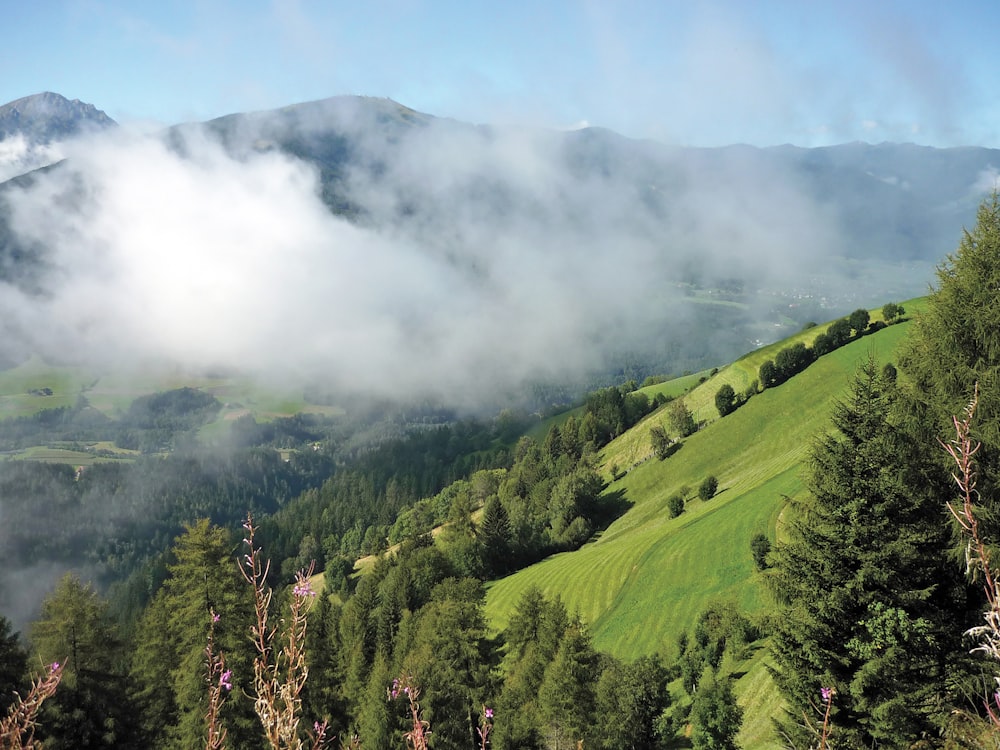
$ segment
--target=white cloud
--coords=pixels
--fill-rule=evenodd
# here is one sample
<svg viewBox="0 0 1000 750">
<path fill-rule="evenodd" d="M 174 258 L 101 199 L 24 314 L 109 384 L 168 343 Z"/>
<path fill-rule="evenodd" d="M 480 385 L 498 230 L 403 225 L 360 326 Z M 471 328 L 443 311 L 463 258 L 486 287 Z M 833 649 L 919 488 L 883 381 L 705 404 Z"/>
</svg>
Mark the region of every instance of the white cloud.
<svg viewBox="0 0 1000 750">
<path fill-rule="evenodd" d="M 835 236 L 829 216 L 808 201 L 789 176 L 734 157 L 718 172 L 706 173 L 695 164 L 662 162 L 638 178 L 633 164 L 574 174 L 562 162 L 569 135 L 512 130 L 501 133 L 439 121 L 434 127 L 415 128 L 389 151 L 380 141 L 361 142 L 381 171 L 357 171 L 348 176 L 353 198 L 368 211 L 360 225 L 334 217 L 320 199 L 317 174 L 309 165 L 275 151 L 244 150 L 236 159 L 196 128 L 187 129 L 179 154 L 159 138 L 120 132 L 73 143 L 67 162 L 9 198 L 16 232 L 46 248 L 53 269 L 46 295 L 33 298 L 9 286 L 0 297 L 0 314 L 30 336 L 32 347 L 52 357 L 105 362 L 171 361 L 193 369 L 228 367 L 287 382 L 312 379 L 388 395 L 444 394 L 473 400 L 543 375 L 567 378 L 599 364 L 610 348 L 644 342 L 650 320 L 664 317 L 683 259 L 696 258 L 710 269 L 767 276 L 800 267 L 829 253 Z M 688 187 L 649 211 L 647 188 L 664 179 L 679 180 Z M 363 118 L 347 124 L 361 134 L 370 130 Z"/>
<path fill-rule="evenodd" d="M 63 151 L 61 145 L 57 143 L 44 145 L 32 143 L 21 133 L 8 136 L 0 141 L 0 183 L 35 169 L 49 165 L 63 158 Z"/>
</svg>

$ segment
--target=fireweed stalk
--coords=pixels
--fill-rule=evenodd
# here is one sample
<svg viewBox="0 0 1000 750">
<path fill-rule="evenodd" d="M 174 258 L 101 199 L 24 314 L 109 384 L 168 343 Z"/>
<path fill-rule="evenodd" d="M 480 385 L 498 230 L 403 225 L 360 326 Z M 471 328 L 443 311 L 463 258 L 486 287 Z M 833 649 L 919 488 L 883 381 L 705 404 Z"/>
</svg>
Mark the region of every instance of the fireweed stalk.
<svg viewBox="0 0 1000 750">
<path fill-rule="evenodd" d="M 966 559 L 967 573 L 977 571 L 982 574 L 984 590 L 987 598 L 987 607 L 983 615 L 985 624 L 969 629 L 966 633 L 980 643 L 975 650 L 983 652 L 1000 662 L 1000 590 L 996 576 L 991 567 L 990 552 L 981 534 L 976 513 L 976 504 L 979 497 L 975 457 L 982 445 L 971 437 L 971 426 L 978 404 L 979 395 L 977 383 L 971 400 L 964 410 L 964 418 L 952 417 L 956 436 L 947 443 L 939 441 L 955 463 L 956 470 L 952 475 L 959 490 L 959 503 L 948 502 L 947 507 L 960 526 L 966 539 Z M 991 723 L 1000 729 L 1000 676 L 994 678 L 999 687 L 985 704 Z"/>
<path fill-rule="evenodd" d="M 480 750 L 486 750 L 489 745 L 489 735 L 492 729 L 493 723 L 493 709 L 483 705 L 479 725 L 476 730 L 480 740 Z"/>
<path fill-rule="evenodd" d="M 225 696 L 232 688 L 232 671 L 225 668 L 225 656 L 221 653 L 216 653 L 214 647 L 214 627 L 221 617 L 212 610 L 209 625 L 208 642 L 205 650 L 206 656 L 209 707 L 206 716 L 208 731 L 206 750 L 224 750 L 227 733 L 227 729 L 220 724 L 219 712 L 225 700 Z"/>
<path fill-rule="evenodd" d="M 419 689 L 413 684 L 411 679 L 407 674 L 393 681 L 392 687 L 388 691 L 388 695 L 391 700 L 395 700 L 401 695 L 405 695 L 408 700 L 412 724 L 412 728 L 403 735 L 408 747 L 414 750 L 428 750 L 427 737 L 430 733 L 429 723 L 421 718 L 418 700 L 419 696 Z"/>
<path fill-rule="evenodd" d="M 0 750 L 30 750 L 35 747 L 34 738 L 34 731 L 37 725 L 37 717 L 43 702 L 54 694 L 62 676 L 64 664 L 56 662 L 48 666 L 48 673 L 37 677 L 33 680 L 30 689 L 25 697 L 17 696 L 7 715 L 0 720 Z"/>
<path fill-rule="evenodd" d="M 256 622 L 251 628 L 251 637 L 257 651 L 254 663 L 255 710 L 263 726 L 266 738 L 272 750 L 303 750 L 306 746 L 299 737 L 298 729 L 301 716 L 301 693 L 307 681 L 308 669 L 305 657 L 305 643 L 308 609 L 315 594 L 309 580 L 314 568 L 312 563 L 306 571 L 298 571 L 292 593 L 289 618 L 279 620 L 281 651 L 274 649 L 279 636 L 279 626 L 269 625 L 269 610 L 273 592 L 266 582 L 271 562 L 262 563 L 261 549 L 254 544 L 255 531 L 252 517 L 249 513 L 243 525 L 246 532 L 244 542 L 250 550 L 241 561 L 240 570 L 245 580 L 253 587 Z M 314 723 L 310 736 L 312 750 L 326 747 L 328 723 L 324 721 Z"/>
</svg>

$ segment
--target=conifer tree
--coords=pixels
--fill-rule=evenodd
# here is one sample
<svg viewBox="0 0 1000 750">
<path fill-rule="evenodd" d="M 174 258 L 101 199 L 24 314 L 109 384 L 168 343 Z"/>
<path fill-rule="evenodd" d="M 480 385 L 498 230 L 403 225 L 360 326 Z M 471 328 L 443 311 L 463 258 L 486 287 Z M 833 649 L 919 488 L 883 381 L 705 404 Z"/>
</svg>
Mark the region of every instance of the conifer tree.
<svg viewBox="0 0 1000 750">
<path fill-rule="evenodd" d="M 139 747 L 132 709 L 127 691 L 123 644 L 109 616 L 107 604 L 89 584 L 83 584 L 75 574 L 66 574 L 43 602 L 39 619 L 30 627 L 33 648 L 43 663 L 65 663 L 62 681 L 54 696 L 43 705 L 40 736 L 46 747 L 54 750 L 85 747 Z"/>
<path fill-rule="evenodd" d="M 499 750 L 528 750 L 545 746 L 539 729 L 540 724 L 538 700 L 539 690 L 548 667 L 555 656 L 562 638 L 570 622 L 565 607 L 559 599 L 547 601 L 539 588 L 531 587 L 521 597 L 504 633 L 507 646 L 506 678 L 498 701 L 497 717 L 492 737 L 493 747 Z"/>
<path fill-rule="evenodd" d="M 15 692 L 20 694 L 27 684 L 27 653 L 19 641 L 19 634 L 13 631 L 10 621 L 5 616 L 0 616 L 0 715 L 4 715 L 12 703 Z"/>
<path fill-rule="evenodd" d="M 538 694 L 539 713 L 543 723 L 546 744 L 550 750 L 568 750 L 583 740 L 586 747 L 597 734 L 595 678 L 599 677 L 597 654 L 592 647 L 589 635 L 579 620 L 571 623 L 564 633 L 554 658 L 546 669 Z"/>
<path fill-rule="evenodd" d="M 951 416 L 961 414 L 978 383 L 979 403 L 972 436 L 983 444 L 977 459 L 980 473 L 979 490 L 987 508 L 998 495 L 994 488 L 1000 486 L 1000 292 L 1000 195 L 995 193 L 979 206 L 975 228 L 964 232 L 957 250 L 937 269 L 938 289 L 928 297 L 926 310 L 915 318 L 911 332 L 901 350 L 899 361 L 911 429 L 915 434 L 914 440 L 935 449 L 938 440 L 953 434 Z M 1000 544 L 1000 524 L 994 507 L 993 512 L 983 519 L 982 531 L 990 544 Z M 950 478 L 944 473 L 938 477 L 944 497 L 949 497 L 952 490 Z"/>
<path fill-rule="evenodd" d="M 206 697 L 204 653 L 209 623 L 213 613 L 220 618 L 214 629 L 216 648 L 226 654 L 227 665 L 233 672 L 235 685 L 224 706 L 224 718 L 232 745 L 251 748 L 259 744 L 260 727 L 247 694 L 252 676 L 252 658 L 249 651 L 250 591 L 240 576 L 231 552 L 235 547 L 226 531 L 204 519 L 186 527 L 173 548 L 174 562 L 168 566 L 169 577 L 155 597 L 140 625 L 132 673 L 139 686 L 138 694 L 144 707 L 143 717 L 152 747 L 204 747 Z"/>
<path fill-rule="evenodd" d="M 834 409 L 834 432 L 817 440 L 808 463 L 808 498 L 799 504 L 788 543 L 777 546 L 770 580 L 782 606 L 773 643 L 776 679 L 789 704 L 789 716 L 782 729 L 794 743 L 813 740 L 800 726 L 813 716 L 822 688 L 833 687 L 837 695 L 831 720 L 848 746 L 908 746 L 908 741 L 934 733 L 946 717 L 949 695 L 949 666 L 961 659 L 960 588 L 945 555 L 949 537 L 939 497 L 925 480 L 928 472 L 921 446 L 915 445 L 891 418 L 897 389 L 885 380 L 873 359 L 867 360 L 856 377 L 847 398 Z"/>
</svg>

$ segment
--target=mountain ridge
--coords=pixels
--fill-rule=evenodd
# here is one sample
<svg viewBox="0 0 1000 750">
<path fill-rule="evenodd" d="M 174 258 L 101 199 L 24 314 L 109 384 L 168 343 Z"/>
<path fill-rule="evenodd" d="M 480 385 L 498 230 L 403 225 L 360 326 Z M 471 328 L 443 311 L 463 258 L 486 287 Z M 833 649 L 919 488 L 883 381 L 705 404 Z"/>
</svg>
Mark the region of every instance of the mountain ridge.
<svg viewBox="0 0 1000 750">
<path fill-rule="evenodd" d="M 17 99 L 0 106 L 0 140 L 13 135 L 21 134 L 34 143 L 47 143 L 81 133 L 86 130 L 113 127 L 118 124 L 104 112 L 92 104 L 76 99 L 70 100 L 58 93 L 47 91 Z"/>
</svg>

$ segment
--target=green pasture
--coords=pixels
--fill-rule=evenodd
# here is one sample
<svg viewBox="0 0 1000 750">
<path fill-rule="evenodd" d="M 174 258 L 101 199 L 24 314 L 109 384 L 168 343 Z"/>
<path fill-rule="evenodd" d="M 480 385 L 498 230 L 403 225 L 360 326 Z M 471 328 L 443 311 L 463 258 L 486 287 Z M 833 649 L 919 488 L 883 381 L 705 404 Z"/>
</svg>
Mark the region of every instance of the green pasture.
<svg viewBox="0 0 1000 750">
<path fill-rule="evenodd" d="M 131 452 L 118 452 L 117 457 L 99 456 L 87 451 L 49 446 L 33 446 L 20 450 L 0 454 L 0 459 L 68 464 L 76 466 L 89 466 L 97 463 L 113 461 L 127 461 L 132 460 Z"/>
<path fill-rule="evenodd" d="M 752 353 L 723 369 L 685 396 L 703 425 L 674 455 L 661 462 L 651 455 L 650 427 L 667 421 L 665 408 L 657 411 L 607 446 L 600 457 L 606 469 L 613 464 L 628 472 L 608 487 L 608 493 L 619 493 L 631 507 L 599 536 L 579 550 L 552 557 L 490 585 L 485 609 L 492 627 L 502 629 L 525 590 L 535 585 L 549 596 L 559 595 L 570 611 L 578 612 L 590 624 L 595 647 L 626 659 L 656 652 L 672 659 L 678 634 L 693 627 L 699 613 L 714 602 L 734 602 L 749 613 L 766 611 L 768 599 L 752 561 L 749 542 L 760 531 L 772 538 L 786 499 L 802 492 L 801 465 L 816 435 L 829 428 L 829 416 L 836 399 L 844 393 L 860 361 L 873 353 L 880 362 L 889 362 L 910 325 L 905 322 L 861 338 L 825 356 L 782 385 L 757 394 L 735 412 L 720 420 L 714 406 L 714 394 L 723 383 L 750 382 L 762 362 L 798 340 L 809 342 L 826 326 L 818 326 Z M 780 702 L 764 669 L 750 668 L 739 679 L 739 693 L 750 714 L 774 715 Z M 767 747 L 768 722 L 753 718 L 744 728 L 745 747 Z M 719 478 L 719 492 L 710 501 L 700 501 L 696 489 L 709 473 Z M 670 519 L 667 507 L 670 496 L 685 489 L 686 509 L 678 518 Z M 919 305 L 904 302 L 908 316 Z"/>
<path fill-rule="evenodd" d="M 125 412 L 137 397 L 183 387 L 197 388 L 216 397 L 223 405 L 216 420 L 203 428 L 203 436 L 210 440 L 228 430 L 228 423 L 247 413 L 263 421 L 305 412 L 337 417 L 345 413 L 343 407 L 310 404 L 306 402 L 301 392 L 261 384 L 243 376 L 201 375 L 169 370 L 149 371 L 136 370 L 102 374 L 78 368 L 51 365 L 35 356 L 20 365 L 0 372 L 0 419 L 31 415 L 42 410 L 74 405 L 80 396 L 85 397 L 90 405 L 114 419 Z M 39 395 L 48 389 L 51 395 Z"/>
</svg>

